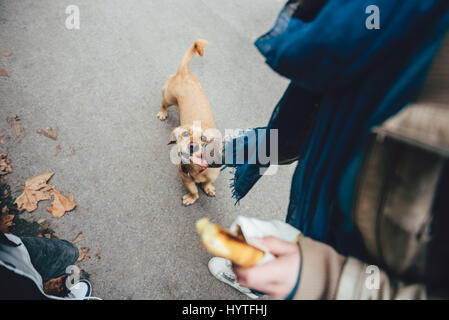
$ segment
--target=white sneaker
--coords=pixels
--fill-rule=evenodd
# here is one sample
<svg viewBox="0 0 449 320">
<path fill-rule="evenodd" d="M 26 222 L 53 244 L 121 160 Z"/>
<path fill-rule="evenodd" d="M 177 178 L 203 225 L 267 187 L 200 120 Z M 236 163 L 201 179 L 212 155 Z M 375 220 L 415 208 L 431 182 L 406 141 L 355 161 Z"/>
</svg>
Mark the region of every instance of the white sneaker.
<svg viewBox="0 0 449 320">
<path fill-rule="evenodd" d="M 66 298 L 78 300 L 82 300 L 89 299 L 89 298 L 91 294 L 91 289 L 92 287 L 89 281 L 85 280 L 81 280 L 69 288 L 69 292 L 66 297 Z"/>
<path fill-rule="evenodd" d="M 240 285 L 236 280 L 236 276 L 232 269 L 232 265 L 231 261 L 223 258 L 218 257 L 214 257 L 210 259 L 208 264 L 208 268 L 210 272 L 214 277 L 223 282 L 229 285 L 240 292 L 243 293 L 252 299 L 256 299 L 260 297 L 252 292 L 252 290 L 246 287 Z"/>
</svg>

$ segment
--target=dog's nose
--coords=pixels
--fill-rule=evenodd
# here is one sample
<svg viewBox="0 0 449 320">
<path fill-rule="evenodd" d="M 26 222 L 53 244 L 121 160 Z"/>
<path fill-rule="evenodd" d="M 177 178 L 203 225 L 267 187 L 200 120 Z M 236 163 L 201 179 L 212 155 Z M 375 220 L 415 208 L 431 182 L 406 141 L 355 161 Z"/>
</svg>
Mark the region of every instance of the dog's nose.
<svg viewBox="0 0 449 320">
<path fill-rule="evenodd" d="M 190 154 L 193 154 L 199 151 L 199 145 L 195 143 L 191 143 L 189 147 Z"/>
</svg>

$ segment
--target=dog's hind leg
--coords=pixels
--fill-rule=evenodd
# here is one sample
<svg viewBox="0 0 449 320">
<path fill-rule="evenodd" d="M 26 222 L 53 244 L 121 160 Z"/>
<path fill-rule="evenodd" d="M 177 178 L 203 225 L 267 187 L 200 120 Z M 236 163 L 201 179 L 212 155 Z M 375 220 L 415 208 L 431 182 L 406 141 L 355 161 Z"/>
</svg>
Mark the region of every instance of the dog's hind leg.
<svg viewBox="0 0 449 320">
<path fill-rule="evenodd" d="M 157 114 L 158 119 L 162 121 L 164 121 L 168 116 L 167 108 L 170 106 L 164 101 L 164 97 L 162 100 L 161 106 L 158 113 Z"/>
<path fill-rule="evenodd" d="M 167 108 L 172 105 L 176 104 L 176 99 L 169 94 L 168 92 L 168 88 L 169 82 L 173 77 L 172 75 L 167 81 L 163 88 L 162 89 L 162 95 L 161 106 L 158 113 L 157 112 L 157 117 L 162 121 L 166 119 L 168 115 Z"/>
</svg>

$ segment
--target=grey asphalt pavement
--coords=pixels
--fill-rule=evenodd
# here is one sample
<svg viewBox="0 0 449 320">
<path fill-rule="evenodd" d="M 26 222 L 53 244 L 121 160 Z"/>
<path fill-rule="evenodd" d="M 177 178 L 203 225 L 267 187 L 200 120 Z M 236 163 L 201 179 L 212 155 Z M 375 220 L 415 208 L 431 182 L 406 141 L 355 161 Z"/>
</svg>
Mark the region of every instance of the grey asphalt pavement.
<svg viewBox="0 0 449 320">
<path fill-rule="evenodd" d="M 72 239 L 81 231 L 86 239 L 77 245 L 90 248 L 91 259 L 79 263 L 90 275 L 95 295 L 107 299 L 246 299 L 241 294 L 214 279 L 207 270 L 209 255 L 200 247 L 194 224 L 200 217 L 209 217 L 215 222 L 227 227 L 239 215 L 283 220 L 285 216 L 293 167 L 282 167 L 276 175 L 264 177 L 240 204 L 235 207 L 229 186 L 231 175 L 225 171 L 216 183 L 217 198 L 208 198 L 203 192 L 195 205 L 186 208 L 181 205 L 181 198 L 185 191 L 169 158 L 167 143 L 170 131 L 178 125 L 179 117 L 175 108 L 171 108 L 166 123 L 155 118 L 159 107 L 161 87 L 169 75 L 175 73 L 182 56 L 195 39 L 200 37 L 210 41 L 203 58 L 195 57 L 190 69 L 201 81 L 211 103 L 216 124 L 219 129 L 252 127 L 266 124 L 272 110 L 287 86 L 287 81 L 271 71 L 252 42 L 271 27 L 283 3 L 275 0 L 151 0 L 108 1 L 78 0 L 68 1 L 50 0 L 0 0 L 0 51 L 9 49 L 13 54 L 9 57 L 0 57 L 0 69 L 5 69 L 10 77 L 0 77 L 0 132 L 8 136 L 0 151 L 7 151 L 15 172 L 9 175 L 11 185 L 49 170 L 56 172 L 50 183 L 65 192 L 72 192 L 78 207 L 60 219 L 53 219 L 45 209 L 49 202 L 41 202 L 35 212 L 22 214 L 28 220 L 49 219 L 58 237 Z M 68 30 L 65 26 L 66 8 L 70 3 L 80 7 L 80 30 Z M 24 138 L 15 137 L 5 118 L 18 114 L 25 129 Z M 35 132 L 50 127 L 57 129 L 58 138 L 55 142 Z"/>
</svg>

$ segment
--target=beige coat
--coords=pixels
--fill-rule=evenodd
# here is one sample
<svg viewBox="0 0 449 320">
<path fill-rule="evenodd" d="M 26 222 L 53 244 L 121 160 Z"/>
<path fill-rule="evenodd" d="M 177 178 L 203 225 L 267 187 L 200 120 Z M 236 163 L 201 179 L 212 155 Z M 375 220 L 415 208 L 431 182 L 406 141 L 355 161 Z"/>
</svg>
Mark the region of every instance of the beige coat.
<svg viewBox="0 0 449 320">
<path fill-rule="evenodd" d="M 352 257 L 343 257 L 328 246 L 307 238 L 300 239 L 302 266 L 301 280 L 294 298 L 299 299 L 423 299 L 431 297 L 447 297 L 449 290 L 446 282 L 441 280 L 449 269 L 449 224 L 438 224 L 442 219 L 437 217 L 436 194 L 448 194 L 449 183 L 444 184 L 445 190 L 441 190 L 443 181 L 448 181 L 449 135 L 449 38 L 448 36 L 434 62 L 423 90 L 418 100 L 374 130 L 372 139 L 366 151 L 358 174 L 355 200 L 353 208 L 353 220 L 373 261 L 369 265 Z M 441 233 L 432 242 L 430 236 L 437 232 Z M 449 212 L 443 212 L 443 221 L 449 223 L 449 218 L 444 218 Z M 433 221 L 435 230 L 430 231 Z"/>
</svg>

